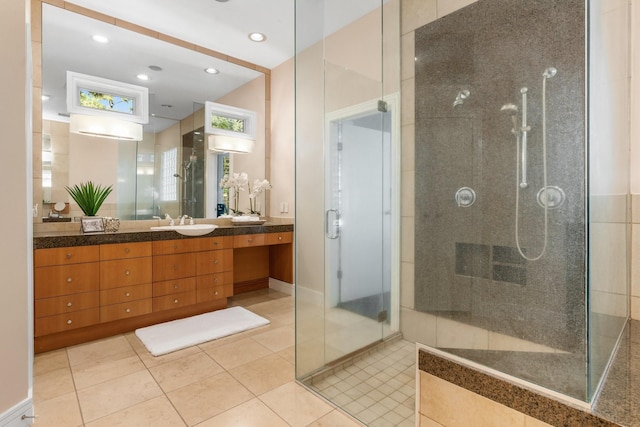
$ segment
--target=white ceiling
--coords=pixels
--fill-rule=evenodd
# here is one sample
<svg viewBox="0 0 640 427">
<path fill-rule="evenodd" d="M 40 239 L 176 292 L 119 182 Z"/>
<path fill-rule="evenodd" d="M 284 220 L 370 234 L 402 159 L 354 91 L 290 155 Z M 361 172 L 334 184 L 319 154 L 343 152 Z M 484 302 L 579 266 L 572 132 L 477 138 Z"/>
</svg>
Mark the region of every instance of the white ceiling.
<svg viewBox="0 0 640 427">
<path fill-rule="evenodd" d="M 193 112 L 193 102 L 202 103 L 206 100 L 215 100 L 259 76 L 257 72 L 141 35 L 43 3 L 43 93 L 52 97 L 43 104 L 43 116 L 52 119 L 66 113 L 66 70 L 73 71 L 128 83 L 148 86 L 150 94 L 150 112 L 157 116 L 180 120 Z M 66 0 L 78 5 L 268 68 L 273 68 L 292 57 L 295 49 L 301 50 L 379 6 L 381 0 L 199 0 L 111 0 L 107 1 L 87 0 Z M 294 4 L 305 25 L 299 25 L 297 43 L 294 42 Z M 108 45 L 98 45 L 90 39 L 96 33 L 104 34 L 112 40 Z M 267 34 L 266 42 L 256 43 L 249 40 L 248 34 L 255 31 Z M 134 78 L 141 71 L 151 75 L 152 81 L 144 83 Z M 205 67 L 217 67 L 221 72 L 214 76 L 203 73 Z M 163 70 L 157 73 L 147 68 L 151 65 L 161 66 Z M 165 126 L 156 126 L 155 131 Z"/>
</svg>

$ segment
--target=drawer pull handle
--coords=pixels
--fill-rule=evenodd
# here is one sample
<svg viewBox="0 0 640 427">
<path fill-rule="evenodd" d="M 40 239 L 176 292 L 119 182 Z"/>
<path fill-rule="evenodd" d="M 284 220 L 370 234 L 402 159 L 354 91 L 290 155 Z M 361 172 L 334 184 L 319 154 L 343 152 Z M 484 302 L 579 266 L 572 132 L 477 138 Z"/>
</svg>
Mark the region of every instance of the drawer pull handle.
<svg viewBox="0 0 640 427">
<path fill-rule="evenodd" d="M 131 309 L 130 308 L 126 308 L 125 312 L 128 313 L 132 312 L 131 311 Z"/>
<path fill-rule="evenodd" d="M 72 305 L 72 302 L 68 302 L 67 305 L 67 307 L 72 307 L 73 303 Z"/>
<path fill-rule="evenodd" d="M 72 320 L 70 319 L 68 319 L 66 323 L 69 325 L 73 324 L 72 323 Z"/>
<path fill-rule="evenodd" d="M 66 279 L 67 283 L 71 283 L 72 281 L 72 279 L 73 278 L 69 277 Z"/>
<path fill-rule="evenodd" d="M 179 285 L 178 284 L 174 284 L 173 287 L 174 289 L 178 289 L 179 287 Z"/>
<path fill-rule="evenodd" d="M 130 296 L 130 292 L 126 292 L 125 295 L 125 297 L 129 297 Z"/>
<path fill-rule="evenodd" d="M 218 282 L 218 278 L 216 276 L 214 279 L 214 282 Z"/>
<path fill-rule="evenodd" d="M 173 303 L 174 301 L 174 304 L 176 304 L 178 303 L 178 299 L 174 299 Z"/>
<path fill-rule="evenodd" d="M 176 244 L 174 244 L 173 247 L 174 250 L 177 250 L 178 249 L 178 245 Z"/>
<path fill-rule="evenodd" d="M 124 252 L 127 254 L 131 251 L 130 250 L 129 248 L 125 248 Z"/>
<path fill-rule="evenodd" d="M 215 243 L 214 241 L 214 246 L 216 246 L 220 243 L 216 241 Z"/>
<path fill-rule="evenodd" d="M 214 294 L 216 297 L 218 295 L 218 291 L 215 291 Z"/>
<path fill-rule="evenodd" d="M 248 241 L 249 243 L 253 242 L 253 239 L 248 239 Z"/>
<path fill-rule="evenodd" d="M 129 276 L 130 275 L 130 271 L 128 270 L 126 270 L 125 273 L 126 276 Z"/>
<path fill-rule="evenodd" d="M 67 259 L 71 259 L 72 255 L 71 253 L 67 253 L 66 256 Z"/>
<path fill-rule="evenodd" d="M 218 264 L 219 262 L 216 258 L 213 262 L 214 264 Z"/>
<path fill-rule="evenodd" d="M 278 236 L 278 240 L 282 240 L 282 236 Z"/>
<path fill-rule="evenodd" d="M 177 265 L 173 265 L 173 269 L 176 270 L 178 270 L 178 266 Z"/>
</svg>

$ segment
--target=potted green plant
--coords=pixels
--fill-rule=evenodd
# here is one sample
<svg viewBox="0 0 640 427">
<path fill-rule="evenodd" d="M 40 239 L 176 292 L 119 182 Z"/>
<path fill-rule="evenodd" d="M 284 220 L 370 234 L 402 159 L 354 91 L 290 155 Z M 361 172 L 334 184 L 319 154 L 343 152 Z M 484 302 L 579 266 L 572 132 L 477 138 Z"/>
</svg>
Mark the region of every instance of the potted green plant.
<svg viewBox="0 0 640 427">
<path fill-rule="evenodd" d="M 66 186 L 65 189 L 77 204 L 86 216 L 95 216 L 104 201 L 112 191 L 112 186 L 104 187 L 95 184 L 91 181 L 75 185 L 72 187 Z"/>
</svg>

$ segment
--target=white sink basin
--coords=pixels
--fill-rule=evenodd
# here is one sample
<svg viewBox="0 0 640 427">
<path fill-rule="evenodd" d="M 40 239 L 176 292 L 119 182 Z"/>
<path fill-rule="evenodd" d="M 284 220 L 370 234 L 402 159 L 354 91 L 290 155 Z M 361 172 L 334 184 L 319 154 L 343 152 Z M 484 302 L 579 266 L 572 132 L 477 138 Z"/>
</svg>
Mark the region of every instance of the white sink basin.
<svg viewBox="0 0 640 427">
<path fill-rule="evenodd" d="M 192 225 L 174 225 L 158 226 L 150 227 L 151 230 L 156 231 L 175 231 L 182 235 L 193 236 L 199 236 L 207 234 L 211 232 L 219 226 L 211 224 L 194 224 Z"/>
</svg>

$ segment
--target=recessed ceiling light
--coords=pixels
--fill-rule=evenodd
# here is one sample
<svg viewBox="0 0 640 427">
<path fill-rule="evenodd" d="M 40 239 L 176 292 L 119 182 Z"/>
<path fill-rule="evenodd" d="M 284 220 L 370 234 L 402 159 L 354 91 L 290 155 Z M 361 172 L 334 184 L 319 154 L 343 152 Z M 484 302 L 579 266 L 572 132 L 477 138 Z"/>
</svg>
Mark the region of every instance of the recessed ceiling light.
<svg viewBox="0 0 640 427">
<path fill-rule="evenodd" d="M 226 2 L 229 0 L 217 0 L 215 1 L 222 2 Z"/>
<path fill-rule="evenodd" d="M 100 43 L 105 44 L 109 42 L 109 40 L 106 36 L 98 35 L 93 35 L 92 38 L 94 41 Z"/>
<path fill-rule="evenodd" d="M 149 81 L 151 79 L 149 75 L 145 74 L 138 74 L 136 77 L 141 80 L 145 81 Z"/>
<path fill-rule="evenodd" d="M 204 71 L 209 74 L 218 74 L 219 72 L 219 70 L 215 68 L 208 68 L 204 69 Z"/>
<path fill-rule="evenodd" d="M 42 101 L 45 101 L 50 99 L 50 96 L 48 95 L 42 95 L 41 97 Z"/>
<path fill-rule="evenodd" d="M 252 41 L 257 42 L 262 42 L 266 40 L 266 36 L 264 34 L 256 32 L 254 32 L 249 34 L 249 37 Z"/>
<path fill-rule="evenodd" d="M 154 65 L 150 65 L 148 68 L 154 71 L 162 71 L 162 68 L 160 66 Z"/>
<path fill-rule="evenodd" d="M 167 108 L 171 108 L 174 106 L 170 104 L 162 104 L 161 107 Z"/>
</svg>

